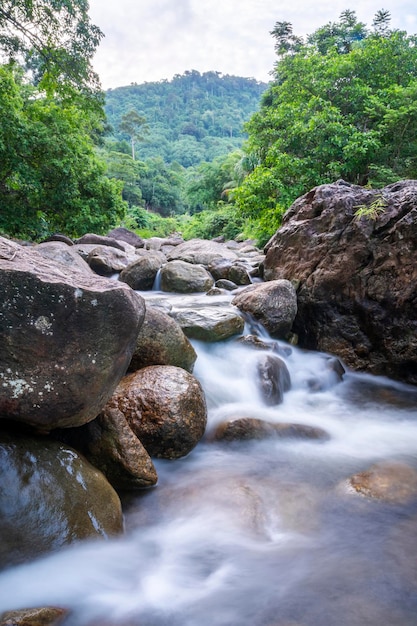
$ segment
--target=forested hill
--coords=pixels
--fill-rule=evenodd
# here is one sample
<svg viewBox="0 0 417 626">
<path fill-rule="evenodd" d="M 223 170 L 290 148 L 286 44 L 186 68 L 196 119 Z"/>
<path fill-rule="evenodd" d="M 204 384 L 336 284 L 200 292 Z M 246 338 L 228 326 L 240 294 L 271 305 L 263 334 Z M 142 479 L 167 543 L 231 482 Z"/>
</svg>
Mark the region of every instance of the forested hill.
<svg viewBox="0 0 417 626">
<path fill-rule="evenodd" d="M 149 82 L 112 89 L 106 92 L 106 114 L 112 129 L 113 139 L 129 141 L 129 134 L 121 132 L 120 125 L 124 116 L 134 111 L 145 120 L 139 133 L 144 139 L 136 142 L 136 157 L 141 160 L 158 156 L 163 158 L 166 163 L 177 162 L 186 168 L 204 161 L 211 161 L 216 157 L 240 147 L 244 139 L 243 125 L 259 107 L 260 97 L 267 87 L 267 83 L 261 83 L 254 79 L 225 75 L 214 71 L 201 74 L 194 70 L 176 76 L 170 81 Z"/>
</svg>

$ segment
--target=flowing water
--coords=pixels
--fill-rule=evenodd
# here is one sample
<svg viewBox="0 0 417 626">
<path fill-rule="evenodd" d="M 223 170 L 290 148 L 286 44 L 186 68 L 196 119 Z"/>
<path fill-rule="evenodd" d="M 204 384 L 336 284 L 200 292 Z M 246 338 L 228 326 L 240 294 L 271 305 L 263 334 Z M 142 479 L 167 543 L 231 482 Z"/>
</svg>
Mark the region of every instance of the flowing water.
<svg viewBox="0 0 417 626">
<path fill-rule="evenodd" d="M 394 504 L 364 497 L 346 488 L 347 477 L 383 460 L 394 460 L 417 466 L 417 390 L 389 380 L 347 371 L 341 383 L 327 366 L 327 355 L 287 348 L 285 358 L 293 384 L 280 406 L 265 407 L 257 388 L 255 372 L 259 351 L 231 340 L 216 344 L 194 343 L 198 356 L 194 372 L 205 389 L 208 406 L 207 436 L 186 458 L 175 461 L 154 461 L 159 475 L 159 486 L 143 493 L 124 495 L 126 535 L 106 542 L 86 542 L 0 574 L 0 611 L 31 606 L 55 605 L 70 608 L 69 626 L 399 626 L 417 626 L 417 502 Z M 255 417 L 270 421 L 306 424 L 326 430 L 330 437 L 324 441 L 284 439 L 228 443 L 213 442 L 210 437 L 217 423 L 235 417 Z"/>
</svg>

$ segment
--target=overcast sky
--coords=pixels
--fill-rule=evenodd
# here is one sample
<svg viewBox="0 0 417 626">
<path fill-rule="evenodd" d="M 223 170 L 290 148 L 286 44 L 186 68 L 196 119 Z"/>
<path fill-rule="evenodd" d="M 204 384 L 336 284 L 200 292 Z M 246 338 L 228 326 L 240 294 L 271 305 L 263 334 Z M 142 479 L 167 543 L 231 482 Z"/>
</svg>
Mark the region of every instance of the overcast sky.
<svg viewBox="0 0 417 626">
<path fill-rule="evenodd" d="M 290 21 L 295 34 L 302 35 L 313 32 L 316 28 L 330 21 L 336 21 L 343 10 L 348 9 L 355 10 L 359 19 L 370 26 L 374 15 L 380 8 L 388 9 L 391 14 L 391 26 L 405 30 L 412 34 L 417 33 L 417 0 L 298 0 L 90 0 L 90 15 L 93 23 L 100 27 L 105 35 L 94 61 L 94 66 L 105 89 L 137 83 L 170 79 L 176 74 L 183 74 L 186 70 L 211 71 L 268 81 L 275 61 L 274 42 L 270 33 L 276 21 Z"/>
</svg>

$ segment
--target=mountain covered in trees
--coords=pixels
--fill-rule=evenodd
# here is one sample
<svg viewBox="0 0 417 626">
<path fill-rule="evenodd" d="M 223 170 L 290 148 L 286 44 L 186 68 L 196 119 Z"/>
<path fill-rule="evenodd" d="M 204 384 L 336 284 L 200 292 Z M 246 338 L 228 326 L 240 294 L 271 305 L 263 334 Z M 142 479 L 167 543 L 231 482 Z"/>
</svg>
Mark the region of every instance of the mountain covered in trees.
<svg viewBox="0 0 417 626">
<path fill-rule="evenodd" d="M 227 75 L 213 71 L 202 73 L 192 70 L 168 80 L 131 85 L 106 91 L 105 111 L 111 128 L 111 136 L 107 141 L 108 148 L 130 153 L 133 140 L 136 159 L 143 160 L 159 156 L 167 164 L 175 162 L 186 168 L 218 157 L 241 147 L 244 137 L 243 125 L 259 107 L 260 97 L 268 85 L 254 79 Z"/>
</svg>

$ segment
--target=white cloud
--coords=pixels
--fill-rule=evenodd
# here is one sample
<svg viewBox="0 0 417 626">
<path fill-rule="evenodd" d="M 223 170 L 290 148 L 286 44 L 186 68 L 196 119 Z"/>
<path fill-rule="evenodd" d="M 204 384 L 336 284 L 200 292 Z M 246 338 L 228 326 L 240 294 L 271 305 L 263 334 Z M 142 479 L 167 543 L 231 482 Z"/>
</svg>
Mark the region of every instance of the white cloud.
<svg viewBox="0 0 417 626">
<path fill-rule="evenodd" d="M 370 25 L 375 12 L 382 8 L 390 10 L 392 18 L 392 27 L 404 29 L 411 33 L 417 31 L 417 17 L 414 0 L 326 0 L 282 0 L 278 7 L 276 0 L 140 0 L 90 0 L 90 14 L 93 22 L 99 26 L 105 34 L 94 62 L 95 68 L 99 74 L 104 88 L 165 79 L 192 69 L 202 72 L 211 70 L 243 76 L 254 77 L 260 80 L 268 80 L 275 61 L 272 37 L 268 34 L 278 19 L 292 22 L 295 33 L 302 35 L 312 32 L 320 25 L 336 20 L 345 8 L 356 10 L 358 19 Z"/>
</svg>

